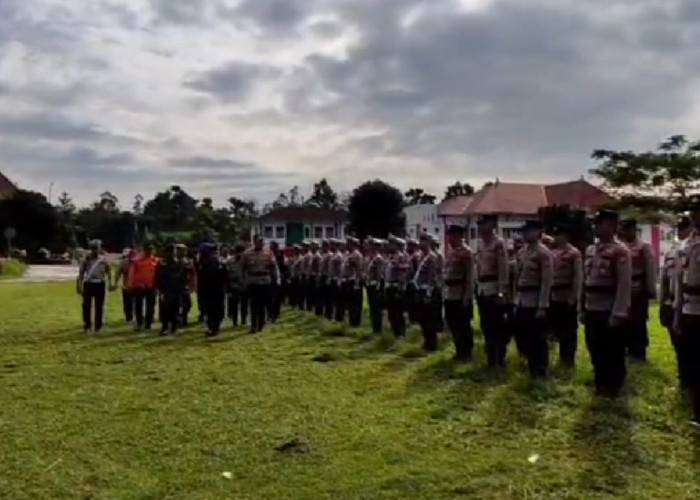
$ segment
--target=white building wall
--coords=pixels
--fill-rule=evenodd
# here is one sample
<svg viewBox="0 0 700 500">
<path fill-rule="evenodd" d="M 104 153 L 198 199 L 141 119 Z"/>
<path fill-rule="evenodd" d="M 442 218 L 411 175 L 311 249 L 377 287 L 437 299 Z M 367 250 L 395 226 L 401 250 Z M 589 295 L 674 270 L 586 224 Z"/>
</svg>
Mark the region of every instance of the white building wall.
<svg viewBox="0 0 700 500">
<path fill-rule="evenodd" d="M 422 204 L 418 205 L 412 205 L 404 208 L 405 224 L 405 232 L 407 237 L 412 238 L 418 238 L 424 232 L 428 232 L 438 238 L 440 242 L 444 241 L 444 228 L 443 221 L 438 215 L 438 206 L 434 204 Z"/>
</svg>

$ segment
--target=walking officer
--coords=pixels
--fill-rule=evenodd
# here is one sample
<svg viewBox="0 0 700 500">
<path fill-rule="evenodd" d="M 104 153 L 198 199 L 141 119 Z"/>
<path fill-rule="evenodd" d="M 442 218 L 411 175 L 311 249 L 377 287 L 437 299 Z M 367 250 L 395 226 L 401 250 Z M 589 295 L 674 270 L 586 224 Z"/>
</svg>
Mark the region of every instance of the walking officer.
<svg viewBox="0 0 700 500">
<path fill-rule="evenodd" d="M 489 367 L 504 366 L 508 339 L 505 329 L 505 296 L 509 283 L 509 275 L 507 251 L 505 242 L 496 233 L 496 217 L 490 216 L 484 216 L 478 222 L 478 228 L 481 240 L 478 247 L 476 260 L 477 268 L 477 302 L 481 324 L 481 330 L 484 335 L 487 358 Z"/>
<path fill-rule="evenodd" d="M 227 303 L 228 315 L 234 327 L 239 325 L 243 326 L 247 324 L 248 308 L 248 303 L 242 276 L 242 257 L 244 250 L 243 245 L 237 245 L 234 249 L 233 256 L 226 262 L 227 274 Z"/>
<path fill-rule="evenodd" d="M 360 241 L 353 237 L 346 238 L 347 252 L 344 268 L 344 292 L 345 304 L 348 314 L 348 322 L 351 327 L 357 327 L 361 326 L 363 298 L 362 280 L 363 262 L 363 257 L 359 250 Z"/>
<path fill-rule="evenodd" d="M 637 232 L 637 220 L 629 219 L 622 222 L 621 235 L 630 252 L 632 263 L 632 291 L 630 320 L 628 324 L 627 353 L 635 361 L 642 362 L 646 361 L 646 353 L 649 342 L 647 322 L 648 323 L 649 301 L 654 299 L 656 295 L 656 261 L 650 244 L 640 241 Z"/>
<path fill-rule="evenodd" d="M 201 312 L 205 319 L 207 328 L 206 335 L 210 337 L 218 336 L 225 314 L 225 303 L 227 286 L 226 282 L 228 273 L 226 267 L 220 260 L 216 245 L 209 243 L 201 247 L 198 271 L 198 286 Z"/>
<path fill-rule="evenodd" d="M 274 284 L 278 284 L 280 279 L 276 261 L 273 255 L 263 247 L 263 238 L 259 234 L 255 238 L 253 247 L 244 252 L 242 264 L 243 279 L 248 291 L 251 310 L 251 329 L 250 333 L 254 334 L 262 331 L 264 327 L 266 306 L 269 299 L 270 287 Z"/>
<path fill-rule="evenodd" d="M 104 314 L 104 308 L 107 290 L 113 288 L 111 281 L 111 269 L 102 252 L 102 245 L 100 240 L 91 240 L 89 244 L 90 253 L 80 266 L 76 286 L 77 293 L 82 296 L 82 314 L 85 334 L 94 328 L 94 332 L 100 332 L 103 326 Z M 92 311 L 94 305 L 94 323 Z"/>
<path fill-rule="evenodd" d="M 134 249 L 125 249 L 118 265 L 114 281 L 115 285 L 118 285 L 121 279 L 122 291 L 122 299 L 123 311 L 126 322 L 131 323 L 134 317 L 134 297 L 128 281 L 129 275 L 129 271 L 132 261 L 136 258 L 137 253 Z"/>
<path fill-rule="evenodd" d="M 183 244 L 177 244 L 174 246 L 175 254 L 175 258 L 181 267 L 184 274 L 184 280 L 180 295 L 178 299 L 177 315 L 180 322 L 183 326 L 187 326 L 189 314 L 192 308 L 192 295 L 193 291 L 197 290 L 197 274 L 194 260 L 189 258 L 187 254 L 188 250 L 187 246 Z"/>
<path fill-rule="evenodd" d="M 377 334 L 381 334 L 383 329 L 383 300 L 385 265 L 385 261 L 383 257 L 380 253 L 381 241 L 374 238 L 368 238 L 367 262 L 365 278 L 370 318 L 373 333 Z"/>
<path fill-rule="evenodd" d="M 156 268 L 155 281 L 159 296 L 159 305 L 161 325 L 160 335 L 175 334 L 181 321 L 181 311 L 182 298 L 188 291 L 188 282 L 189 274 L 188 263 L 176 257 L 179 245 L 170 245 L 165 248 L 164 258 L 159 260 Z"/>
<path fill-rule="evenodd" d="M 464 227 L 456 225 L 452 225 L 447 228 L 448 251 L 444 273 L 444 302 L 445 320 L 453 338 L 456 352 L 454 360 L 458 362 L 467 362 L 471 360 L 474 342 L 471 322 L 473 317 L 474 259 L 472 251 L 464 240 Z"/>
<path fill-rule="evenodd" d="M 541 241 L 542 225 L 538 220 L 531 220 L 526 222 L 522 229 L 526 246 L 518 252 L 517 272 L 516 319 L 518 330 L 528 361 L 529 372 L 532 377 L 546 377 L 549 363 L 549 350 L 546 323 L 546 318 L 549 307 L 550 296 L 553 277 L 553 265 L 551 253 Z"/>
<path fill-rule="evenodd" d="M 132 261 L 129 272 L 129 276 L 128 280 L 134 297 L 134 310 L 136 322 L 136 330 L 139 331 L 143 328 L 150 331 L 154 318 L 155 306 L 157 294 L 155 275 L 159 260 L 154 254 L 154 248 L 152 244 L 146 244 L 143 249 L 143 253 Z"/>
<path fill-rule="evenodd" d="M 435 293 L 442 279 L 438 274 L 439 264 L 437 256 L 433 251 L 433 240 L 429 234 L 423 233 L 420 238 L 421 250 L 421 259 L 414 280 L 416 289 L 420 323 L 424 339 L 423 348 L 429 352 L 436 351 L 438 346 L 438 318 L 436 317 L 437 309 L 435 301 L 440 300 L 440 295 Z"/>
<path fill-rule="evenodd" d="M 553 228 L 555 242 L 552 252 L 554 268 L 554 276 L 550 304 L 550 320 L 553 333 L 559 344 L 560 361 L 564 364 L 572 366 L 575 362 L 577 348 L 579 305 L 583 276 L 583 263 L 581 253 L 569 241 L 570 228 L 564 221 Z"/>
<path fill-rule="evenodd" d="M 660 322 L 669 332 L 670 338 L 676 354 L 679 384 L 683 388 L 688 388 L 690 379 L 688 372 L 688 363 L 686 359 L 688 352 L 678 341 L 679 338 L 673 330 L 675 293 L 677 286 L 676 281 L 678 261 L 692 231 L 693 227 L 689 216 L 683 214 L 678 220 L 676 224 L 677 238 L 673 246 L 665 255 L 661 275 L 660 298 Z"/>
<path fill-rule="evenodd" d="M 693 422 L 696 426 L 700 425 L 700 196 L 695 195 L 691 200 L 691 220 L 693 227 L 693 231 L 684 246 L 680 249 L 676 263 L 676 285 L 673 329 L 676 335 L 677 350 L 684 352 L 684 356 L 678 360 L 682 364 L 681 373 L 687 377 L 686 382 L 691 391 L 693 411 Z"/>
<path fill-rule="evenodd" d="M 409 283 L 416 274 L 412 272 L 409 257 L 404 251 L 405 241 L 392 235 L 388 240 L 386 273 L 385 278 L 385 296 L 388 320 L 393 333 L 397 338 L 405 337 L 406 331 L 406 323 L 405 310 L 407 306 L 407 298 L 406 293 Z M 412 289 L 415 290 L 415 286 L 411 285 Z"/>
<path fill-rule="evenodd" d="M 623 386 L 626 378 L 625 333 L 625 326 L 628 321 L 631 303 L 632 269 L 630 252 L 625 244 L 616 239 L 619 219 L 618 213 L 610 210 L 601 210 L 596 215 L 594 222 L 594 231 L 598 241 L 587 248 L 584 266 L 584 288 L 582 304 L 582 321 L 585 327 L 586 342 L 594 369 L 596 390 L 597 394 L 609 397 L 616 397 Z"/>
</svg>

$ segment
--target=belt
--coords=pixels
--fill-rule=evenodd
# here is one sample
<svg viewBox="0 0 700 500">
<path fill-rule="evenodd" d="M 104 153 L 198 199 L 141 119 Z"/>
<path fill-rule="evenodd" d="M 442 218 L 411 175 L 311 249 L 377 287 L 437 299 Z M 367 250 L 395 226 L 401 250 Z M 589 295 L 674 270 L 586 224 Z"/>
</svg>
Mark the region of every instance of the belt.
<svg viewBox="0 0 700 500">
<path fill-rule="evenodd" d="M 551 287 L 551 290 L 554 291 L 570 290 L 572 286 L 572 284 L 558 284 L 560 285 L 555 285 Z"/>
<path fill-rule="evenodd" d="M 519 291 L 539 291 L 541 287 L 539 286 L 541 285 L 533 285 L 529 286 L 518 286 L 517 289 Z"/>
<path fill-rule="evenodd" d="M 586 292 L 612 292 L 617 288 L 613 285 L 592 285 L 590 286 L 586 286 L 585 289 Z"/>
<path fill-rule="evenodd" d="M 497 275 L 483 275 L 478 278 L 478 282 L 483 283 L 495 282 L 499 280 Z"/>
</svg>

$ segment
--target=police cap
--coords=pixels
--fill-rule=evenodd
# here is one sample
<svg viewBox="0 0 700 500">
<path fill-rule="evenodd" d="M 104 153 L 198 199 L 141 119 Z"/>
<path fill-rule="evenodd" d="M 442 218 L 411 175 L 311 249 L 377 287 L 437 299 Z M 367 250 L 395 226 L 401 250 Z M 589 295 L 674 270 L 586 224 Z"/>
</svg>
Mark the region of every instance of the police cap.
<svg viewBox="0 0 700 500">
<path fill-rule="evenodd" d="M 690 227 L 692 225 L 690 217 L 688 214 L 681 214 L 677 219 L 676 223 L 676 227 L 679 229 L 686 229 Z"/>
<path fill-rule="evenodd" d="M 543 227 L 542 223 L 538 220 L 534 219 L 529 219 L 531 220 L 527 220 L 521 228 L 521 231 L 525 231 L 534 230 L 540 231 L 544 228 Z"/>
<path fill-rule="evenodd" d="M 637 220 L 633 218 L 629 218 L 622 221 L 621 222 L 621 228 L 627 230 L 636 230 L 637 226 Z"/>
<path fill-rule="evenodd" d="M 617 222 L 619 221 L 619 215 L 617 211 L 608 209 L 601 209 L 596 212 L 594 219 L 594 223 L 606 221 L 610 221 Z"/>
</svg>

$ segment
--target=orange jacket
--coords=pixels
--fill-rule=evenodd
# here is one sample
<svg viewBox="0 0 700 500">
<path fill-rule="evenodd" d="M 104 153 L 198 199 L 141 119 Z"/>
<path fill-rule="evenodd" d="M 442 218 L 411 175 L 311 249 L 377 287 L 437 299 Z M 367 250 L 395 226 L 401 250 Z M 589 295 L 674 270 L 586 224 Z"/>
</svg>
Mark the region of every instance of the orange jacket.
<svg viewBox="0 0 700 500">
<path fill-rule="evenodd" d="M 129 270 L 128 284 L 130 288 L 155 288 L 155 278 L 156 270 L 159 260 L 156 256 L 147 257 L 142 255 L 132 261 Z"/>
</svg>

